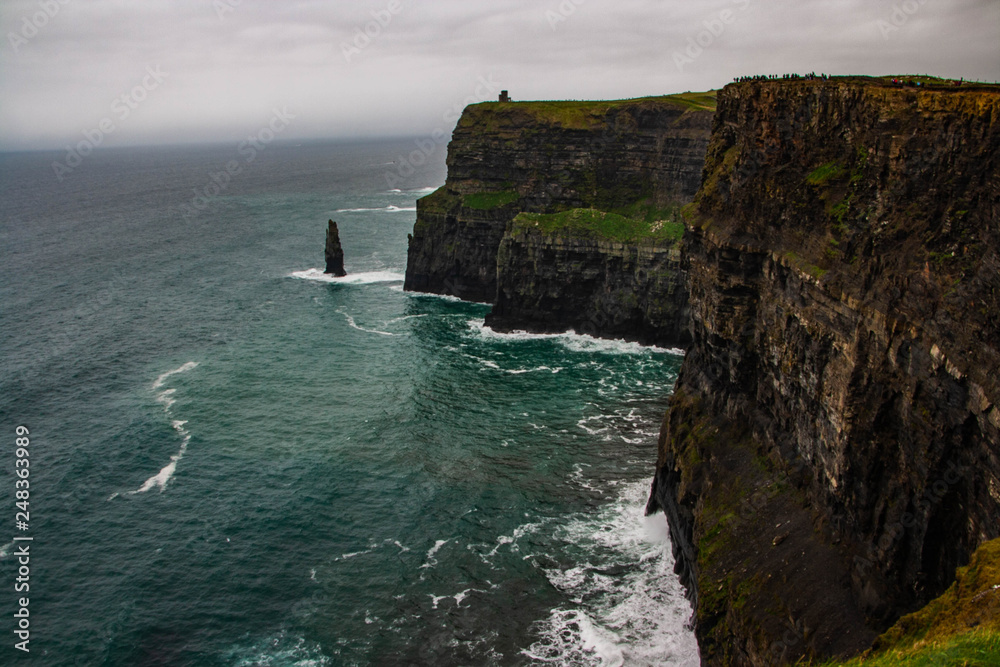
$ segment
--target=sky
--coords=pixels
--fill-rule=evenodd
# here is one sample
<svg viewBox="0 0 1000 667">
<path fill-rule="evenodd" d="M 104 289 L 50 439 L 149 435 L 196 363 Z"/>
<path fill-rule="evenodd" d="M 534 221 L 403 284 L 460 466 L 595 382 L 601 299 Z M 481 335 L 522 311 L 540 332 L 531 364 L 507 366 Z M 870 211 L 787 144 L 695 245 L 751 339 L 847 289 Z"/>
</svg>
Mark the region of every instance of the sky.
<svg viewBox="0 0 1000 667">
<path fill-rule="evenodd" d="M 1000 81 L 1000 0 L 511 0 L 1 0 L 0 5 L 0 150 L 62 149 L 90 138 L 103 146 L 241 141 L 269 126 L 280 129 L 281 139 L 402 137 L 450 133 L 465 104 L 494 99 L 503 88 L 515 99 L 616 99 L 718 88 L 740 75 L 812 71 L 839 74 L 915 73 Z"/>
</svg>

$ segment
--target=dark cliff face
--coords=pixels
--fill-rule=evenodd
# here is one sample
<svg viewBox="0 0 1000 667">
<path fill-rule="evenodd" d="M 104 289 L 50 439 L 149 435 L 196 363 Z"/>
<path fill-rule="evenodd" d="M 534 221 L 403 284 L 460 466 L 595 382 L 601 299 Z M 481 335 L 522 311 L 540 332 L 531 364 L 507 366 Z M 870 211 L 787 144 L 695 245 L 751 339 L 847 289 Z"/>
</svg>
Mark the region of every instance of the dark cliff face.
<svg viewBox="0 0 1000 667">
<path fill-rule="evenodd" d="M 834 642 L 825 631 L 841 624 L 861 649 L 870 634 L 942 591 L 977 546 L 1000 535 L 1000 167 L 1000 93 L 987 90 L 912 90 L 872 83 L 835 81 L 737 83 L 721 92 L 702 190 L 689 211 L 684 250 L 689 275 L 692 341 L 661 437 L 659 466 L 650 509 L 667 509 L 681 571 L 698 602 L 698 632 L 705 664 L 778 664 L 806 656 L 851 652 L 850 637 Z M 797 568 L 784 561 L 790 545 L 802 557 Z M 788 619 L 797 629 L 786 637 L 777 619 Z"/>
<path fill-rule="evenodd" d="M 625 339 L 661 346 L 681 346 L 687 344 L 687 293 L 680 267 L 680 249 L 675 242 L 626 243 L 568 234 L 552 234 L 513 224 L 501 242 L 498 258 L 499 283 L 496 304 L 486 320 L 487 325 L 498 331 L 524 330 L 543 333 L 561 332 L 570 329 L 590 335 Z"/>
<path fill-rule="evenodd" d="M 418 202 L 417 219 L 409 246 L 405 289 L 447 294 L 474 301 L 493 302 L 497 292 L 496 257 L 507 224 L 521 211 L 548 213 L 584 207 L 609 210 L 643 201 L 662 208 L 690 201 L 699 187 L 712 118 L 711 97 L 691 95 L 618 102 L 490 103 L 468 106 L 455 129 L 448 153 L 448 181 L 442 189 Z"/>
</svg>

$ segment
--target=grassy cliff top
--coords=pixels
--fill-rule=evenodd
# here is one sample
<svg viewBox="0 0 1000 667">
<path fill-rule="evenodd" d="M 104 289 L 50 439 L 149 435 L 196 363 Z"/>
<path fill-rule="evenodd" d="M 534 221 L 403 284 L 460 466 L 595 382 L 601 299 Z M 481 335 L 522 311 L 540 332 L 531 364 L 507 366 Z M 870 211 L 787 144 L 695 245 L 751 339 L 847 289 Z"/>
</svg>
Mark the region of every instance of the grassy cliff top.
<svg viewBox="0 0 1000 667">
<path fill-rule="evenodd" d="M 521 213 L 512 221 L 513 229 L 537 230 L 547 234 L 563 234 L 583 238 L 600 239 L 624 243 L 632 243 L 645 241 L 656 242 L 678 242 L 684 233 L 684 225 L 671 214 L 659 215 L 650 214 L 628 215 L 591 209 L 573 209 L 553 214 Z"/>
<path fill-rule="evenodd" d="M 662 106 L 676 107 L 684 111 L 716 111 L 716 91 L 708 91 L 621 100 L 581 101 L 560 101 L 484 102 L 467 107 L 458 125 L 481 123 L 480 117 L 484 114 L 515 117 L 570 129 L 590 129 L 601 123 L 609 112 L 619 109 Z"/>
</svg>

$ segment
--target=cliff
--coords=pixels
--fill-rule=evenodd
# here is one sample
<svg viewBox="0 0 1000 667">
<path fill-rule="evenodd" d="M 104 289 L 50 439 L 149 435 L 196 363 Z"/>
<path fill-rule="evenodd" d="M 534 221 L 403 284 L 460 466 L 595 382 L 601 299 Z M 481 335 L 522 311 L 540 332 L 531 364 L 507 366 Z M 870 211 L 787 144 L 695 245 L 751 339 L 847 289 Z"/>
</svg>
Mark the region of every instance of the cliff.
<svg viewBox="0 0 1000 667">
<path fill-rule="evenodd" d="M 943 591 L 978 546 L 1000 535 L 1000 217 L 1000 94 L 995 88 L 907 87 L 862 79 L 761 81 L 729 85 L 720 93 L 702 188 L 685 214 L 687 226 L 682 252 L 690 290 L 690 345 L 660 438 L 658 467 L 649 509 L 667 511 L 680 572 L 693 597 L 703 664 L 768 665 L 792 663 L 802 657 L 847 656 L 865 648 L 878 631 Z"/>
<path fill-rule="evenodd" d="M 409 244 L 405 289 L 453 295 L 468 300 L 492 303 L 497 295 L 497 254 L 506 228 L 520 212 L 547 214 L 590 208 L 632 215 L 637 206 L 665 210 L 690 201 L 699 187 L 715 101 L 711 94 L 687 94 L 674 96 L 610 102 L 552 102 L 484 103 L 468 107 L 459 121 L 448 149 L 448 177 L 445 186 L 417 203 L 417 219 Z"/>
<path fill-rule="evenodd" d="M 572 329 L 580 333 L 639 341 L 646 344 L 673 346 L 687 343 L 687 292 L 680 266 L 679 240 L 684 226 L 675 220 L 651 219 L 647 222 L 589 209 L 575 209 L 566 213 L 550 215 L 521 214 L 510 224 L 501 242 L 497 259 L 498 285 L 496 302 L 485 324 L 498 331 L 525 330 L 550 334 Z"/>
</svg>

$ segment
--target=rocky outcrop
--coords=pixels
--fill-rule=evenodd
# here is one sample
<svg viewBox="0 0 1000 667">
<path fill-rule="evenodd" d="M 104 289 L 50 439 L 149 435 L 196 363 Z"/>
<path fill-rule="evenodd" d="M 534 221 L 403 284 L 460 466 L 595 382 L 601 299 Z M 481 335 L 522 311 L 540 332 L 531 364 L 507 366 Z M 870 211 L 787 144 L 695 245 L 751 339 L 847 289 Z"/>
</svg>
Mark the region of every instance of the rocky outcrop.
<svg viewBox="0 0 1000 667">
<path fill-rule="evenodd" d="M 688 210 L 683 262 L 689 274 L 692 340 L 661 435 L 659 464 L 649 508 L 667 511 L 679 569 L 695 600 L 703 664 L 768 665 L 791 663 L 803 656 L 846 655 L 865 647 L 874 633 L 943 591 L 980 543 L 1000 536 L 1000 190 L 1000 93 L 994 88 L 904 88 L 873 80 L 836 79 L 828 81 L 768 81 L 734 84 L 721 91 L 701 192 Z"/>
<path fill-rule="evenodd" d="M 564 232 L 545 232 L 518 218 L 509 227 L 501 242 L 498 257 L 498 287 L 496 304 L 486 320 L 488 326 L 502 332 L 521 330 L 544 333 L 556 333 L 571 329 L 580 333 L 631 340 L 653 345 L 674 346 L 687 344 L 687 292 L 679 268 L 681 255 L 676 241 L 625 242 Z"/>
<path fill-rule="evenodd" d="M 493 303 L 497 293 L 497 253 L 507 225 L 522 211 L 548 213 L 591 207 L 607 211 L 631 206 L 641 201 L 663 209 L 690 201 L 699 186 L 715 100 L 711 95 L 689 94 L 677 96 L 615 102 L 569 102 L 485 103 L 467 107 L 455 129 L 448 153 L 448 180 L 443 188 L 417 202 L 417 219 L 409 244 L 405 289 L 453 295 L 468 300 Z"/>
<path fill-rule="evenodd" d="M 326 241 L 325 257 L 326 259 L 326 268 L 325 273 L 340 277 L 346 276 L 346 272 L 344 268 L 344 255 L 339 236 L 339 231 L 336 222 L 329 220 Z"/>
</svg>

